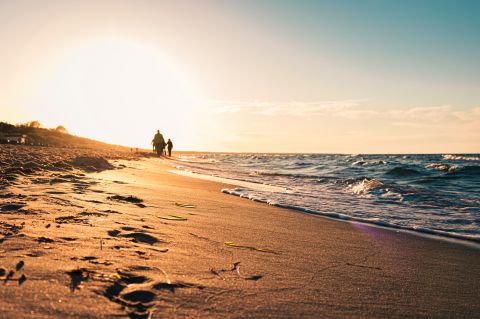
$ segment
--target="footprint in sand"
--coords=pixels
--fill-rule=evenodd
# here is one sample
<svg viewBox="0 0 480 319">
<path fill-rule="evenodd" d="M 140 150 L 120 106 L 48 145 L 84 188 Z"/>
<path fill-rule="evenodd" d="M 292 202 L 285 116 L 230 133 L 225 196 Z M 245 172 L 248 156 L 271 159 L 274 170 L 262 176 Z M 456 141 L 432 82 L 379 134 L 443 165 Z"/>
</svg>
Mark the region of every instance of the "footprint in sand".
<svg viewBox="0 0 480 319">
<path fill-rule="evenodd" d="M 160 241 L 159 239 L 151 235 L 141 232 L 132 232 L 134 233 L 131 233 L 120 235 L 125 238 L 130 238 L 133 240 L 131 241 L 145 243 L 152 245 Z"/>
<path fill-rule="evenodd" d="M 136 229 L 136 228 L 128 226 L 125 226 L 120 228 L 123 230 L 126 231 L 132 231 Z"/>
<path fill-rule="evenodd" d="M 21 224 L 20 225 L 12 224 L 5 222 L 0 222 L 0 229 L 1 233 L 4 237 L 2 238 L 4 239 L 11 236 L 18 234 L 24 227 L 25 223 L 24 222 Z"/>
<path fill-rule="evenodd" d="M 143 200 L 139 198 L 132 195 L 127 196 L 117 195 L 113 195 L 106 198 L 109 200 L 125 203 L 131 203 L 137 205 L 137 206 L 143 208 L 147 206 L 143 204 Z"/>
<path fill-rule="evenodd" d="M 205 287 L 200 285 L 185 283 L 172 283 L 167 278 L 167 282 L 155 282 L 147 277 L 123 271 L 117 270 L 117 280 L 103 292 L 103 295 L 112 301 L 122 306 L 130 318 L 151 318 L 155 306 L 161 292 L 166 290 L 170 293 L 175 293 L 176 289 L 186 288 L 195 289 L 204 289 Z M 144 270 L 150 270 L 150 267 L 145 267 Z"/>
<path fill-rule="evenodd" d="M 70 288 L 72 293 L 73 292 L 77 289 L 79 289 L 82 282 L 85 282 L 89 280 L 90 276 L 90 271 L 84 268 L 79 268 L 72 271 L 67 272 L 68 276 L 69 275 L 71 279 Z"/>
<path fill-rule="evenodd" d="M 16 265 L 14 270 L 7 271 L 5 268 L 0 268 L 0 280 L 3 280 L 5 285 L 8 281 L 18 281 L 18 285 L 22 285 L 27 279 L 27 278 L 24 273 L 20 276 L 14 274 L 24 268 L 25 262 L 21 259 Z"/>
<path fill-rule="evenodd" d="M 23 260 L 19 261 L 15 267 L 16 271 L 18 271 L 22 269 L 25 264 Z"/>
<path fill-rule="evenodd" d="M 165 241 L 159 239 L 138 229 L 130 227 L 124 227 L 121 229 L 136 230 L 133 232 L 127 233 L 123 233 L 119 230 L 111 230 L 107 231 L 108 235 L 112 237 L 117 237 L 126 238 L 130 239 L 133 244 L 134 248 L 141 248 L 151 250 L 158 252 L 165 253 L 169 251 L 169 248 L 165 247 L 158 247 L 153 245 L 160 242 L 165 244 Z M 147 254 L 147 252 L 140 250 L 134 250 L 138 255 L 143 256 Z M 116 245 L 112 247 L 118 249 L 125 248 L 130 248 L 132 247 Z"/>
<path fill-rule="evenodd" d="M 76 216 L 63 216 L 57 217 L 55 218 L 55 222 L 58 224 L 68 224 L 66 223 L 77 224 L 81 224 L 90 225 L 88 217 L 87 218 L 84 214 L 83 216 L 79 214 Z M 57 226 L 58 227 L 60 225 L 57 225 Z"/>
<path fill-rule="evenodd" d="M 121 232 L 122 231 L 116 230 L 108 230 L 107 232 L 109 236 L 113 237 L 117 237 Z"/>
<path fill-rule="evenodd" d="M 138 229 L 131 227 L 125 226 L 127 227 L 122 227 L 123 230 L 128 231 L 135 231 L 133 232 L 123 234 L 122 231 L 118 230 L 111 230 L 107 231 L 108 235 L 112 237 L 118 237 L 129 238 L 133 241 L 135 242 L 146 243 L 152 245 L 159 242 L 164 242 L 157 238 Z"/>
<path fill-rule="evenodd" d="M 18 195 L 11 192 L 6 193 L 0 194 L 0 198 L 16 198 L 21 196 L 23 195 Z"/>
<path fill-rule="evenodd" d="M 20 202 L 16 203 L 8 203 L 4 205 L 1 206 L 0 210 L 3 211 L 13 211 L 22 209 L 25 205 L 26 207 L 26 203 L 23 203 Z"/>
</svg>

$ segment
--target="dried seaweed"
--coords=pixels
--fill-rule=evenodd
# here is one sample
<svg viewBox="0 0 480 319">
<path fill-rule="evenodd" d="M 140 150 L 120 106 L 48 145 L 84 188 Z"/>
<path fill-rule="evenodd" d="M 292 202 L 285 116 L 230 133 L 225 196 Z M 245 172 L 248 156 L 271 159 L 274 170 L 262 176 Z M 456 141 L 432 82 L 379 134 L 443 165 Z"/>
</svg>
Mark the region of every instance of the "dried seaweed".
<svg viewBox="0 0 480 319">
<path fill-rule="evenodd" d="M 185 221 L 189 220 L 185 217 L 174 215 L 168 215 L 166 216 L 159 216 L 158 218 L 166 220 L 177 221 Z"/>
<path fill-rule="evenodd" d="M 233 242 L 224 242 L 225 245 L 229 247 L 244 249 L 252 250 L 257 251 L 271 253 L 275 253 L 275 251 L 268 248 L 261 248 L 250 246 L 240 245 Z"/>
<path fill-rule="evenodd" d="M 183 208 L 196 208 L 196 205 L 190 204 L 186 204 L 175 202 L 175 205 Z"/>
</svg>

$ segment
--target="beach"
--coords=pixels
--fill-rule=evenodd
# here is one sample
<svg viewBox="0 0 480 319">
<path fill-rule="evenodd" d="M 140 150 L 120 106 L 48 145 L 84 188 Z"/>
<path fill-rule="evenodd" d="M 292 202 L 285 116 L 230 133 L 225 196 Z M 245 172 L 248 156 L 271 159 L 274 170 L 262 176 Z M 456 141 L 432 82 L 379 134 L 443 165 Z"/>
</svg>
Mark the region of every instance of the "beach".
<svg viewBox="0 0 480 319">
<path fill-rule="evenodd" d="M 480 282 L 480 251 L 478 244 L 416 235 L 409 232 L 313 216 L 225 194 L 220 190 L 234 186 L 171 173 L 172 161 L 125 152 L 80 150 L 1 145 L 0 228 L 0 318 L 7 318 L 366 318 L 475 318 L 480 312 L 478 297 Z"/>
</svg>

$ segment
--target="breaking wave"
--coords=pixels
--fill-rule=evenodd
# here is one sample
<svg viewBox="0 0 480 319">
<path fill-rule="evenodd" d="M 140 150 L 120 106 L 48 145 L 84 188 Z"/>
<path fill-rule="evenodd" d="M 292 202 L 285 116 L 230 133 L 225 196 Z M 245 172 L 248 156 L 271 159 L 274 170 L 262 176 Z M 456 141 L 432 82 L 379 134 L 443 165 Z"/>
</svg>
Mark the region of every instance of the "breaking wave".
<svg viewBox="0 0 480 319">
<path fill-rule="evenodd" d="M 469 161 L 480 161 L 480 156 L 471 156 L 457 155 L 453 155 L 449 154 L 451 155 L 443 155 L 443 159 L 446 160 L 452 160 Z"/>
<path fill-rule="evenodd" d="M 331 217 L 366 222 L 384 226 L 412 230 L 453 237 L 480 241 L 480 165 L 476 165 L 475 161 L 480 160 L 480 154 L 442 155 L 374 155 L 356 154 L 352 155 L 334 154 L 224 154 L 208 153 L 178 159 L 177 163 L 183 169 L 201 174 L 229 179 L 230 183 L 242 186 L 238 188 L 223 190 L 226 193 L 273 205 Z"/>
</svg>

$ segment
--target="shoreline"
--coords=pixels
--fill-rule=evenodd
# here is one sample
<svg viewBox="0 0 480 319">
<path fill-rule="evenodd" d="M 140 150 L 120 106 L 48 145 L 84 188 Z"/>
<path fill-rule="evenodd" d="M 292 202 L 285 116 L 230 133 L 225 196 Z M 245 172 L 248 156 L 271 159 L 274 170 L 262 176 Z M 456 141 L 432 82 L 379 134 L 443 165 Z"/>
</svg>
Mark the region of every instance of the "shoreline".
<svg viewBox="0 0 480 319">
<path fill-rule="evenodd" d="M 171 174 L 169 162 L 163 159 L 151 158 L 136 161 L 118 160 L 111 164 L 122 168 L 78 175 L 52 183 L 58 176 L 40 172 L 43 179 L 21 176 L 7 188 L 0 200 L 0 232 L 0 266 L 6 273 L 0 286 L 0 317 L 46 318 L 67 316 L 74 318 L 192 318 L 254 318 L 263 317 L 286 318 L 375 318 L 472 317 L 480 311 L 476 294 L 480 283 L 480 252 L 471 247 L 352 222 L 347 223 L 266 205 L 221 193 L 229 185 Z M 12 277 L 5 277 L 12 270 Z"/>
<path fill-rule="evenodd" d="M 249 198 L 235 192 L 230 189 L 221 189 L 221 192 L 229 195 L 275 207 L 291 210 L 295 212 L 343 222 L 358 223 L 373 227 L 377 227 L 388 230 L 395 231 L 400 231 L 408 233 L 412 235 L 439 240 L 444 240 L 480 249 L 480 238 L 475 238 L 437 230 L 425 229 L 417 229 L 381 222 L 370 221 L 338 213 L 323 213 L 291 205 L 272 204 L 255 198 Z M 172 168 L 169 172 L 183 176 L 207 180 L 209 181 L 230 184 L 233 186 L 255 187 L 267 190 L 277 191 L 284 188 L 275 186 L 222 177 L 204 174 L 178 169 L 172 163 Z"/>
</svg>

